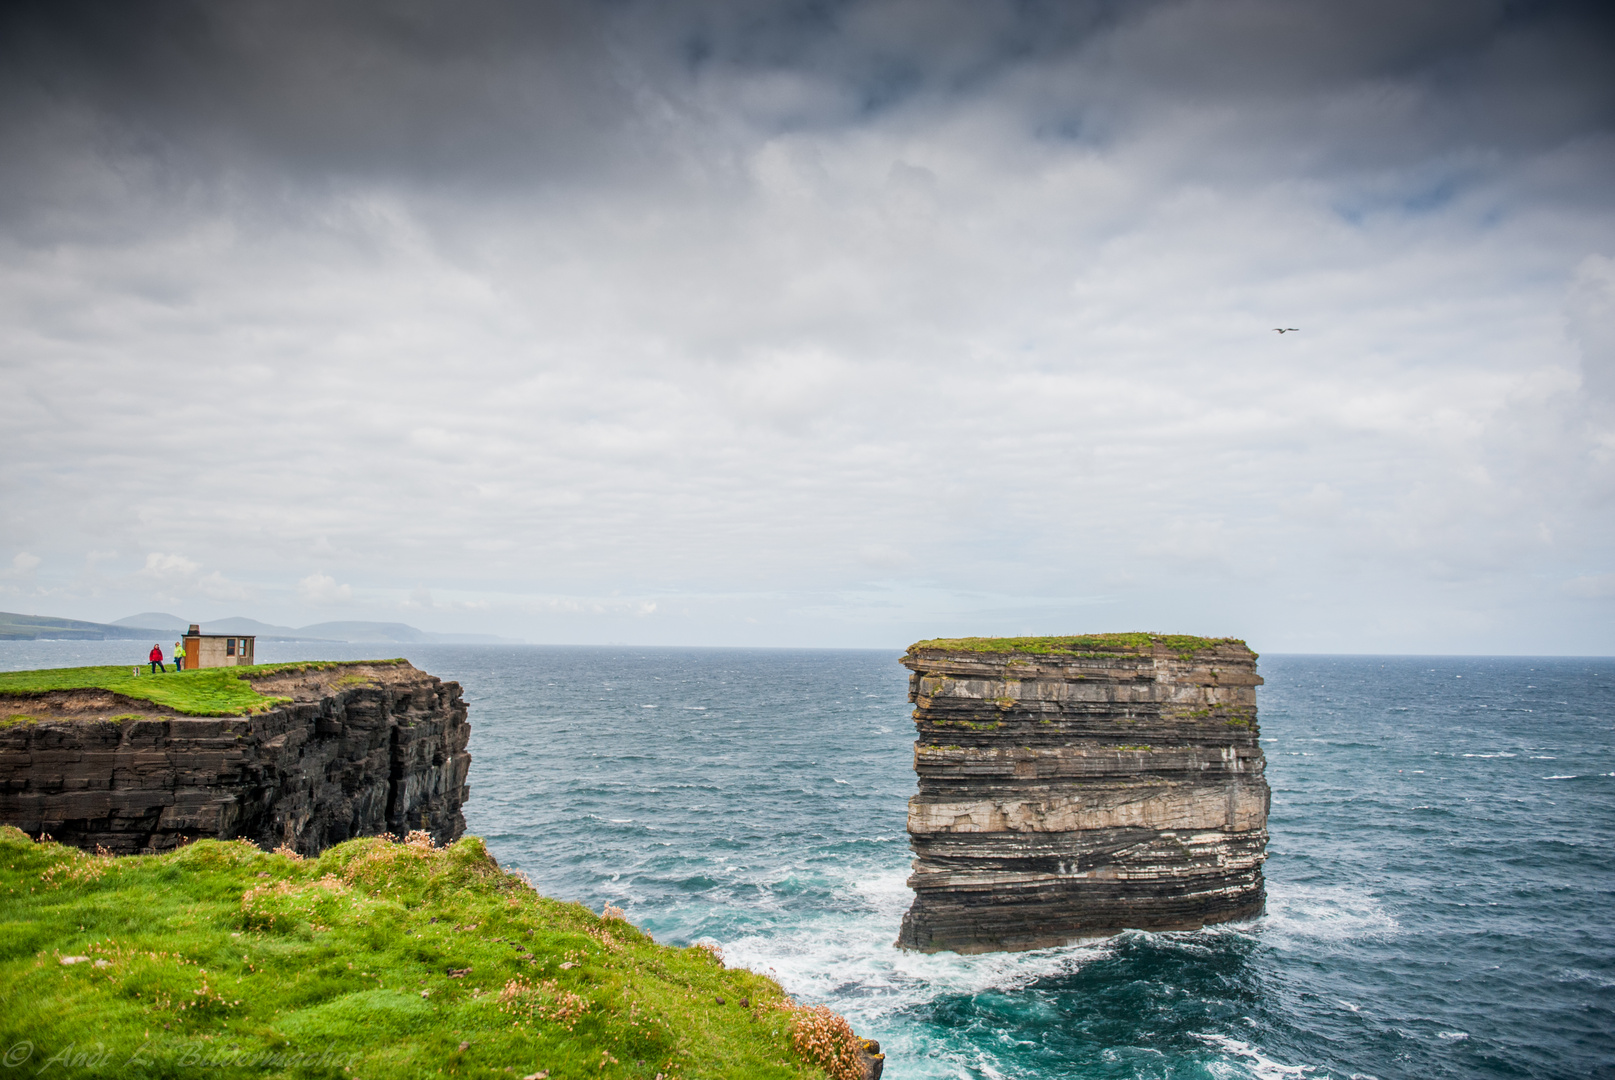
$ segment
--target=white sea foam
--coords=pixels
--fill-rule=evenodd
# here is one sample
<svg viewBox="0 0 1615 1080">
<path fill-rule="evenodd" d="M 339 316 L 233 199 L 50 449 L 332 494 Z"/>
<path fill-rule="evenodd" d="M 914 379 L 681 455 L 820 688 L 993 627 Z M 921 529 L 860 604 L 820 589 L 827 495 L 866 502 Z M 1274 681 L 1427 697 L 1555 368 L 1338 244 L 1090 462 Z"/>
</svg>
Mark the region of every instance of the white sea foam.
<svg viewBox="0 0 1615 1080">
<path fill-rule="evenodd" d="M 1565 968 L 1561 973 L 1561 980 L 1573 982 L 1587 982 L 1604 989 L 1615 988 L 1615 978 L 1596 972 L 1579 968 Z"/>
<path fill-rule="evenodd" d="M 1210 944 L 1200 939 L 1229 933 L 1257 933 L 1280 947 L 1304 947 L 1303 941 L 1344 940 L 1394 932 L 1399 928 L 1375 898 L 1350 889 L 1270 886 L 1268 913 L 1256 921 L 1183 934 L 1153 935 L 1130 931 L 1127 937 L 1035 951 L 976 955 L 906 953 L 891 947 L 900 921 L 911 900 L 906 866 L 864 867 L 861 873 L 849 867 L 841 885 L 845 905 L 790 928 L 773 927 L 720 942 L 727 963 L 770 975 L 801 1001 L 828 1003 L 861 1030 L 880 1033 L 886 1051 L 905 1062 L 905 1075 L 918 1080 L 1016 1075 L 982 1043 L 941 1045 L 900 1017 L 920 1013 L 937 1000 L 993 992 L 1010 993 L 1042 979 L 1066 975 L 1111 954 L 1119 943 L 1135 936 L 1171 938 L 1174 948 L 1191 950 Z M 1227 1059 L 1206 1064 L 1211 1076 L 1268 1080 L 1315 1075 L 1313 1066 L 1283 1064 L 1249 1043 L 1219 1035 L 1203 1038 L 1227 1053 Z"/>
<path fill-rule="evenodd" d="M 721 943 L 727 963 L 771 975 L 801 1000 L 830 1003 L 859 1027 L 879 1026 L 880 1019 L 949 995 L 969 995 L 992 990 L 1011 990 L 1049 976 L 1067 973 L 1107 952 L 1107 945 L 1083 945 L 1016 953 L 996 953 L 973 956 L 903 952 L 892 947 L 897 927 L 913 896 L 906 884 L 907 868 L 878 871 L 846 882 L 849 902 L 841 912 L 828 913 L 793 929 L 744 936 Z M 957 1063 L 985 1073 L 986 1062 Z M 935 1075 L 969 1075 L 945 1072 Z"/>
<path fill-rule="evenodd" d="M 1218 1077 L 1230 1077 L 1249 1076 L 1264 1080 L 1276 1080 L 1280 1078 L 1305 1076 L 1315 1071 L 1315 1065 L 1287 1065 L 1276 1061 L 1248 1043 L 1221 1034 L 1197 1034 L 1196 1037 L 1234 1056 L 1238 1060 L 1207 1063 L 1207 1071 Z"/>
<path fill-rule="evenodd" d="M 1346 887 L 1309 887 L 1295 886 L 1269 881 L 1266 914 L 1258 921 L 1266 938 L 1280 947 L 1295 945 L 1307 940 L 1341 941 L 1396 933 L 1400 928 L 1394 917 L 1384 911 L 1377 899 L 1358 890 Z"/>
</svg>

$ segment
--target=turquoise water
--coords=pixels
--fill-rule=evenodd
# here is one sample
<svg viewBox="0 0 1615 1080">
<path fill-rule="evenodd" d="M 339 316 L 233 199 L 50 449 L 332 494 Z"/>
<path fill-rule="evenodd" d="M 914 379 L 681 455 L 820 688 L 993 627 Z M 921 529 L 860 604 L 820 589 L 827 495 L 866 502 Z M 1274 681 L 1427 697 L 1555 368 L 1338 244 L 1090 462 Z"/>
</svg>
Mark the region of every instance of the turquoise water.
<svg viewBox="0 0 1615 1080">
<path fill-rule="evenodd" d="M 906 955 L 890 947 L 909 899 L 904 811 L 913 783 L 905 671 L 890 652 L 428 646 L 408 649 L 416 665 L 465 685 L 474 727 L 469 828 L 548 893 L 599 908 L 611 901 L 663 941 L 720 943 L 729 962 L 771 972 L 802 999 L 827 1002 L 884 1044 L 890 1077 L 1615 1077 L 1615 660 L 1263 657 L 1260 713 L 1273 793 L 1267 915 L 1248 924 L 1183 934 L 1133 934 L 1061 949 L 974 957 Z M 5 667 L 110 661 L 123 643 L 4 644 Z M 306 647 L 265 645 L 263 660 L 310 653 Z M 376 647 L 345 647 L 325 655 L 367 655 Z"/>
</svg>

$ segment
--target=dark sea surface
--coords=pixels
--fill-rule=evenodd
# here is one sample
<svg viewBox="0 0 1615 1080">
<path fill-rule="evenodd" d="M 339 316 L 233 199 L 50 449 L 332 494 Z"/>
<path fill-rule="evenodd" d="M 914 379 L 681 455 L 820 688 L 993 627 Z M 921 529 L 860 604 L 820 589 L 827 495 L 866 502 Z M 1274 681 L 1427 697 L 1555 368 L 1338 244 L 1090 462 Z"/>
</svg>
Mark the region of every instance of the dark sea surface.
<svg viewBox="0 0 1615 1080">
<path fill-rule="evenodd" d="M 890 946 L 909 901 L 905 803 L 914 787 L 906 677 L 895 652 L 473 646 L 304 646 L 264 643 L 260 660 L 406 653 L 419 667 L 464 684 L 473 722 L 470 824 L 507 867 L 524 870 L 544 892 L 599 908 L 612 901 L 663 942 L 717 941 L 729 962 L 772 973 L 798 998 L 829 1003 L 887 1050 L 890 1080 L 924 1077 L 1426 1077 L 1615 1077 L 1615 660 L 1264 656 L 1258 707 L 1273 794 L 1267 914 L 1251 923 L 1191 933 L 1135 933 L 1057 950 L 969 957 L 904 955 Z M 139 643 L 0 643 L 2 668 L 129 662 Z"/>
</svg>

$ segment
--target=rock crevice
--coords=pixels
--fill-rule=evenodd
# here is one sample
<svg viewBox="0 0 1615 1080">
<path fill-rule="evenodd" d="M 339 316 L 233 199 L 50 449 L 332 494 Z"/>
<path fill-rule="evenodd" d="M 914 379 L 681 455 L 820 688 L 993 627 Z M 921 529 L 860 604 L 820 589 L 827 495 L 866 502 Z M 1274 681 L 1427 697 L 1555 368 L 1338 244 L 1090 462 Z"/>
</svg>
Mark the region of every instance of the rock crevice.
<svg viewBox="0 0 1615 1080">
<path fill-rule="evenodd" d="M 196 717 L 100 690 L 56 691 L 1 702 L 6 711 L 27 712 L 30 720 L 0 729 L 0 821 L 66 843 L 124 854 L 165 850 L 197 838 L 246 839 L 268 848 L 285 845 L 304 855 L 357 836 L 425 830 L 440 844 L 461 836 L 469 767 L 467 710 L 458 683 L 442 681 L 402 662 L 308 667 L 251 680 L 259 692 L 291 700 L 247 716 Z"/>
<path fill-rule="evenodd" d="M 908 829 L 915 858 L 909 883 L 916 895 L 897 942 L 906 949 L 971 952 L 1040 948 L 1125 929 L 1187 929 L 1258 914 L 1265 903 L 1262 874 L 1269 800 L 1256 715 L 1256 656 L 1241 641 L 1107 634 L 1088 638 L 919 642 L 905 656 L 918 736 L 914 751 L 919 790 L 909 803 Z"/>
</svg>

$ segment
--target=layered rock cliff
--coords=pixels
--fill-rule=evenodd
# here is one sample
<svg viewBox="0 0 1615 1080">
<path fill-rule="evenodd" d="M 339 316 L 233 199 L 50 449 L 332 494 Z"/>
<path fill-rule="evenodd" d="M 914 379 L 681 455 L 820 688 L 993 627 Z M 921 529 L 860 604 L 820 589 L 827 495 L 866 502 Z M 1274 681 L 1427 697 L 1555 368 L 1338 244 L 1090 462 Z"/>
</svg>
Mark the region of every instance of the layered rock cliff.
<svg viewBox="0 0 1615 1080">
<path fill-rule="evenodd" d="M 902 925 L 898 945 L 924 951 L 980 952 L 1044 947 L 1127 928 L 1183 930 L 1260 913 L 1269 800 L 1256 715 L 1256 655 L 1238 640 L 1119 634 L 1060 638 L 939 640 L 916 643 L 905 655 L 918 734 L 914 759 L 920 785 L 909 806 L 915 900 Z"/>
<path fill-rule="evenodd" d="M 260 693 L 291 700 L 245 716 L 198 717 L 102 690 L 61 690 L 0 699 L 0 714 L 20 717 L 0 730 L 0 822 L 67 843 L 121 854 L 164 850 L 201 837 L 247 839 L 268 848 L 284 845 L 306 855 L 352 837 L 423 829 L 443 844 L 461 836 L 469 766 L 467 712 L 458 683 L 444 682 L 400 661 L 351 665 L 308 665 L 249 680 Z"/>
</svg>

